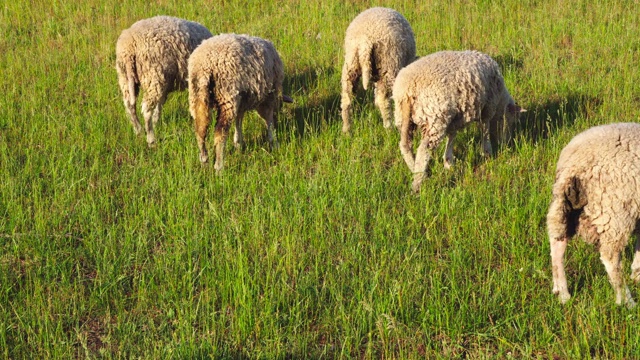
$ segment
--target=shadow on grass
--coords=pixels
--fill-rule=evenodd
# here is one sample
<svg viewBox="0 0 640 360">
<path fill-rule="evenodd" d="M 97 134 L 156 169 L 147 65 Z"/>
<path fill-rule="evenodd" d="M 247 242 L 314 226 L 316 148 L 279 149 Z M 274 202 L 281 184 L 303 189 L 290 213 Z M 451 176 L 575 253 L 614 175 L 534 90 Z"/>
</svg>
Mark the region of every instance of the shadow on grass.
<svg viewBox="0 0 640 360">
<path fill-rule="evenodd" d="M 294 98 L 294 104 L 283 103 L 277 118 L 276 130 L 280 134 L 287 134 L 293 132 L 298 139 L 306 135 L 320 133 L 323 127 L 340 120 L 340 85 L 339 80 L 328 90 L 322 84 L 328 78 L 332 78 L 336 71 L 333 67 L 315 67 L 307 66 L 301 71 L 289 76 L 285 74 L 283 85 L 283 94 L 288 95 Z M 193 127 L 193 121 L 188 110 L 188 95 L 180 93 L 171 94 L 163 111 L 161 122 L 172 123 L 179 123 L 184 122 L 186 126 Z M 358 106 L 357 99 L 363 99 L 367 94 L 362 89 L 355 95 L 354 106 Z M 245 139 L 248 148 L 261 146 L 262 142 L 254 144 L 251 139 Z M 210 131 L 215 125 L 217 113 L 213 110 L 211 117 Z M 245 120 L 253 116 L 254 110 L 245 114 Z M 124 108 L 122 112 L 124 118 Z"/>
<path fill-rule="evenodd" d="M 227 359 L 232 360 L 245 360 L 254 359 L 256 356 L 250 356 L 243 352 L 235 350 L 231 351 L 226 349 L 222 349 L 212 354 L 207 351 L 198 351 L 188 356 L 179 357 L 183 359 L 198 360 Z M 294 353 L 288 352 L 279 356 L 283 359 L 289 360 L 306 359 L 318 359 L 326 357 L 333 354 L 332 351 L 328 353 L 313 350 L 311 354 L 299 353 Z"/>
<path fill-rule="evenodd" d="M 573 125 L 578 117 L 590 118 L 594 116 L 602 102 L 600 99 L 580 94 L 573 94 L 566 97 L 555 97 L 539 104 L 526 104 L 527 112 L 523 113 L 511 132 L 511 141 L 502 144 L 492 138 L 492 144 L 494 156 L 502 150 L 513 146 L 514 139 L 518 139 L 535 144 L 551 137 L 561 128 Z M 471 165 L 478 176 L 483 176 L 484 171 L 482 165 L 488 160 L 482 155 L 481 134 L 477 123 L 464 130 L 472 132 L 466 136 L 462 132 L 458 134 L 454 148 L 455 157 L 459 160 L 472 156 Z M 462 174 L 456 165 L 453 170 L 446 175 L 446 187 L 456 187 Z M 431 166 L 442 166 L 442 158 L 443 144 L 432 155 Z M 463 145 L 465 138 L 468 145 Z"/>
<path fill-rule="evenodd" d="M 601 99 L 582 94 L 570 94 L 566 96 L 552 96 L 543 103 L 535 104 L 521 104 L 527 109 L 526 113 L 521 114 L 520 119 L 512 131 L 511 140 L 521 136 L 534 143 L 548 138 L 559 129 L 566 126 L 571 126 L 579 116 L 591 117 L 602 103 Z M 503 71 L 521 71 L 523 67 L 523 62 L 522 58 L 515 57 L 511 54 L 496 55 L 494 58 Z"/>
<path fill-rule="evenodd" d="M 593 116 L 602 103 L 601 99 L 580 94 L 572 94 L 566 97 L 554 97 L 541 104 L 530 104 L 527 113 L 521 114 L 519 122 L 516 125 L 513 132 L 514 137 L 521 137 L 533 143 L 546 139 L 550 137 L 561 128 L 572 125 L 579 116 L 589 118 Z"/>
<path fill-rule="evenodd" d="M 285 78 L 282 92 L 294 98 L 294 104 L 284 104 L 279 117 L 278 126 L 278 132 L 289 133 L 294 132 L 297 138 L 301 138 L 307 135 L 320 133 L 324 127 L 340 119 L 340 86 L 338 80 L 330 93 L 319 89 L 318 83 L 332 77 L 335 72 L 334 67 L 321 67 L 317 68 L 307 67 L 302 71 Z"/>
<path fill-rule="evenodd" d="M 523 60 L 520 58 L 516 58 L 510 54 L 504 55 L 498 55 L 493 57 L 503 71 L 510 70 L 521 70 L 523 67 Z"/>
</svg>

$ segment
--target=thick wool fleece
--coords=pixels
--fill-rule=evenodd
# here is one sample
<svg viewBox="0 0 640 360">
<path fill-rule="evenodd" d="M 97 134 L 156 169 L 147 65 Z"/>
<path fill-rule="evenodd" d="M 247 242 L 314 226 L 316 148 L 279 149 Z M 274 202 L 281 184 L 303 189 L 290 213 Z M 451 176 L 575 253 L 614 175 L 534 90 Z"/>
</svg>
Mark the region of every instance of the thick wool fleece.
<svg viewBox="0 0 640 360">
<path fill-rule="evenodd" d="M 433 149 L 437 147 L 445 136 L 449 136 L 445 156 L 445 167 L 449 168 L 453 161 L 452 147 L 456 132 L 472 122 L 479 122 L 483 135 L 483 148 L 486 155 L 491 155 L 490 133 L 494 133 L 496 138 L 499 129 L 505 127 L 503 123 L 506 115 L 508 127 L 513 123 L 521 109 L 517 106 L 506 88 L 498 64 L 488 55 L 475 51 L 442 51 L 420 58 L 400 71 L 393 86 L 393 98 L 395 102 L 395 124 L 401 132 L 400 150 L 409 168 L 414 174 L 414 191 L 418 191 Z M 414 158 L 412 141 L 415 128 L 419 128 L 423 139 Z"/>
<path fill-rule="evenodd" d="M 393 85 L 396 76 L 401 69 L 415 59 L 416 49 L 414 34 L 408 22 L 401 14 L 394 10 L 386 8 L 376 7 L 364 11 L 355 18 L 347 28 L 344 44 L 345 60 L 342 71 L 341 83 L 342 87 L 341 102 L 341 109 L 343 121 L 343 131 L 348 133 L 350 126 L 351 106 L 354 88 L 358 79 L 362 76 L 362 84 L 366 91 L 370 81 L 375 82 L 375 102 L 381 113 L 385 127 L 391 127 L 392 107 L 390 98 Z"/>
<path fill-rule="evenodd" d="M 266 122 L 268 139 L 272 146 L 275 141 L 273 131 L 276 115 L 282 100 L 282 85 L 284 77 L 283 65 L 281 59 L 272 43 L 261 38 L 244 35 L 222 34 L 204 41 L 193 53 L 189 60 L 189 98 L 191 115 L 195 120 L 196 134 L 200 151 L 200 159 L 204 164 L 208 159 L 205 141 L 207 130 L 210 123 L 210 113 L 213 108 L 218 111 L 214 139 L 214 146 L 216 150 L 215 170 L 221 170 L 223 166 L 223 149 L 231 122 L 235 119 L 236 127 L 234 141 L 237 146 L 242 146 L 242 119 L 245 112 L 255 109 Z"/>
<path fill-rule="evenodd" d="M 567 240 L 578 233 L 586 242 L 594 244 L 598 247 L 610 281 L 616 293 L 616 304 L 626 303 L 629 307 L 635 304 L 628 289 L 624 283 L 621 266 L 621 255 L 640 218 L 640 124 L 632 123 L 618 123 L 594 127 L 575 136 L 561 152 L 557 165 L 555 182 L 553 188 L 553 197 L 547 217 L 548 232 L 550 240 L 554 285 L 554 293 L 558 294 L 562 302 L 566 302 L 570 297 L 568 292 L 563 260 Z M 640 280 L 639 241 L 636 245 L 636 250 L 632 266 L 632 279 Z"/>
<path fill-rule="evenodd" d="M 153 126 L 159 119 L 162 107 L 169 93 L 173 91 L 187 89 L 187 64 L 190 53 L 204 40 L 212 36 L 208 29 L 198 23 L 167 16 L 157 16 L 152 18 L 141 20 L 135 23 L 129 28 L 124 30 L 119 37 L 116 46 L 116 67 L 120 89 L 123 95 L 124 104 L 136 134 L 140 133 L 141 127 L 136 114 L 136 98 L 140 89 L 143 91 L 142 112 L 144 117 L 148 143 L 152 145 L 155 141 Z"/>
</svg>

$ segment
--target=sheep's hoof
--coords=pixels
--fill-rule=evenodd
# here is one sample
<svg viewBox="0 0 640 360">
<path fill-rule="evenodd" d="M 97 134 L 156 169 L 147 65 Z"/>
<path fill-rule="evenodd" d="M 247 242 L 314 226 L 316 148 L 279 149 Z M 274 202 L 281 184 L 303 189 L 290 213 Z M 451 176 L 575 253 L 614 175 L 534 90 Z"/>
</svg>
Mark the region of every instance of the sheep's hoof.
<svg viewBox="0 0 640 360">
<path fill-rule="evenodd" d="M 147 143 L 150 149 L 151 148 L 155 148 L 156 143 L 156 139 L 154 135 L 152 134 L 147 134 Z"/>
<path fill-rule="evenodd" d="M 636 305 L 636 302 L 632 299 L 628 299 L 626 303 L 627 304 L 625 304 L 628 309 L 634 309 Z"/>
<path fill-rule="evenodd" d="M 422 173 L 415 173 L 412 185 L 412 190 L 414 194 L 419 194 L 422 182 L 425 175 L 425 174 L 421 172 Z"/>
<path fill-rule="evenodd" d="M 447 170 L 451 170 L 454 163 L 454 161 L 449 161 L 445 160 L 444 164 L 444 168 Z"/>
<path fill-rule="evenodd" d="M 208 155 L 206 154 L 200 154 L 199 159 L 202 165 L 205 165 L 208 161 Z"/>
<path fill-rule="evenodd" d="M 421 181 L 418 182 L 414 181 L 412 185 L 412 192 L 417 195 L 420 193 L 421 187 Z"/>
<path fill-rule="evenodd" d="M 564 304 L 568 302 L 571 297 L 571 295 L 567 292 L 566 291 L 562 292 L 558 290 L 554 289 L 553 292 L 553 293 L 557 295 L 561 304 Z"/>
<path fill-rule="evenodd" d="M 245 146 L 244 142 L 234 142 L 234 146 L 237 152 L 243 152 L 245 148 Z"/>
</svg>

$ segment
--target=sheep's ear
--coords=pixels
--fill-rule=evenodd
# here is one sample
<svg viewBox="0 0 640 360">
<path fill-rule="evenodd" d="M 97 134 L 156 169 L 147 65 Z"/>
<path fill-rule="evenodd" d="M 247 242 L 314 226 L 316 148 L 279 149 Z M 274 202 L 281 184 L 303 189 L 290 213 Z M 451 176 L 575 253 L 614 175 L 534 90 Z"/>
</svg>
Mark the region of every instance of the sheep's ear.
<svg viewBox="0 0 640 360">
<path fill-rule="evenodd" d="M 507 110 L 511 113 L 515 114 L 525 112 L 528 110 L 521 108 L 519 105 L 511 103 L 507 105 Z"/>
</svg>

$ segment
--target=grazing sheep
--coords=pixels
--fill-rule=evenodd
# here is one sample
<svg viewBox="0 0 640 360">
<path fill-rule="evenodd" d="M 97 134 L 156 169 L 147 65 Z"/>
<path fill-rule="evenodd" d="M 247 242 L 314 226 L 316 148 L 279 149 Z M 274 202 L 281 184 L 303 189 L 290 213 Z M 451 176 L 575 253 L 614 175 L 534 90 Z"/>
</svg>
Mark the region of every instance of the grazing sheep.
<svg viewBox="0 0 640 360">
<path fill-rule="evenodd" d="M 116 67 L 120 89 L 123 95 L 125 107 L 136 134 L 140 134 L 141 128 L 136 112 L 136 98 L 141 88 L 144 93 L 142 104 L 142 112 L 145 121 L 146 137 L 148 143 L 151 147 L 155 142 L 154 126 L 159 119 L 162 107 L 169 93 L 173 91 L 187 89 L 187 62 L 190 54 L 203 40 L 212 36 L 208 29 L 198 23 L 167 16 L 157 16 L 136 22 L 130 28 L 123 30 L 116 43 Z"/>
<path fill-rule="evenodd" d="M 632 233 L 636 236 L 635 253 L 631 267 L 631 278 L 636 282 L 640 280 L 640 241 L 638 223 L 640 219 L 640 124 L 632 123 L 619 123 L 594 127 L 576 135 L 562 151 L 558 160 L 552 200 L 547 217 L 547 222 L 551 253 L 553 280 L 553 293 L 558 295 L 563 304 L 571 298 L 568 289 L 563 260 L 568 240 L 578 233 L 586 242 L 596 245 L 616 295 L 616 304 L 625 304 L 631 308 L 635 303 L 623 278 L 621 256 Z"/>
<path fill-rule="evenodd" d="M 223 151 L 231 122 L 235 119 L 234 143 L 238 148 L 243 146 L 242 127 L 242 120 L 245 112 L 255 109 L 266 122 L 268 140 L 272 148 L 277 145 L 274 132 L 274 126 L 276 122 L 276 112 L 280 109 L 281 101 L 292 102 L 291 98 L 282 95 L 282 85 L 284 77 L 283 64 L 272 42 L 256 37 L 232 34 L 221 34 L 204 41 L 192 54 L 189 60 L 189 94 L 190 112 L 195 121 L 195 131 L 200 153 L 200 162 L 207 163 L 208 157 L 205 140 L 210 122 L 210 113 L 213 108 L 217 111 L 217 119 L 215 127 L 214 142 L 216 157 L 214 168 L 219 172 L 223 167 Z"/>
<path fill-rule="evenodd" d="M 516 120 L 519 113 L 525 111 L 516 104 L 506 88 L 497 63 L 487 55 L 476 51 L 442 51 L 423 57 L 404 68 L 399 72 L 393 87 L 393 98 L 395 102 L 395 124 L 401 132 L 400 151 L 408 167 L 414 174 L 413 191 L 418 193 L 432 152 L 440 143 L 444 137 L 449 136 L 444 156 L 444 166 L 449 169 L 453 162 L 453 141 L 457 131 L 474 121 L 478 121 L 482 131 L 484 153 L 490 156 L 492 151 L 490 139 L 490 134 L 496 137 L 503 127 L 509 128 Z M 417 127 L 421 128 L 422 138 L 415 157 L 413 151 L 413 133 Z"/>
<path fill-rule="evenodd" d="M 354 88 L 359 77 L 362 77 L 363 86 L 366 91 L 371 80 L 375 83 L 375 104 L 380 110 L 385 129 L 392 126 L 391 95 L 392 87 L 396 76 L 401 69 L 415 59 L 416 49 L 413 31 L 406 19 L 397 11 L 386 8 L 376 7 L 364 11 L 357 16 L 347 28 L 344 45 L 345 57 L 341 80 L 342 89 L 341 98 L 341 111 L 343 122 L 342 132 L 349 132 L 350 128 L 351 105 Z"/>
</svg>

